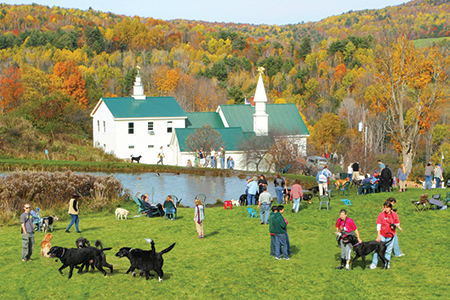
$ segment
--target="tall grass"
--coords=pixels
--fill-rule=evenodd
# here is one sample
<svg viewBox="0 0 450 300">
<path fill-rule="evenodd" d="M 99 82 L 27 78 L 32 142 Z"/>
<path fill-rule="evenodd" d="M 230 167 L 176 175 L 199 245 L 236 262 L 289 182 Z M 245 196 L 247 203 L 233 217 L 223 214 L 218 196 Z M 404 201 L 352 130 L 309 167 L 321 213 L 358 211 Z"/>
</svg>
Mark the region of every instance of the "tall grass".
<svg viewBox="0 0 450 300">
<path fill-rule="evenodd" d="M 357 196 L 354 189 L 345 197 L 335 195 L 331 201 L 331 210 L 319 210 L 317 198 L 311 206 L 303 202 L 299 214 L 290 213 L 291 204 L 286 206 L 285 216 L 289 223 L 288 228 L 293 254 L 290 261 L 276 261 L 269 253 L 270 240 L 267 226 L 260 225 L 259 218 L 249 218 L 245 206 L 226 210 L 218 208 L 206 208 L 205 239 L 198 239 L 193 219 L 194 209 L 178 209 L 178 220 L 172 221 L 157 218 L 133 217 L 137 212 L 137 206 L 129 201 L 120 205 L 130 210 L 129 220 L 115 220 L 113 213 L 103 211 L 89 214 L 82 211 L 80 218 L 81 234 L 63 233 L 70 220 L 67 214 L 61 215 L 61 220 L 56 223 L 52 244 L 65 247 L 74 247 L 76 238 L 83 236 L 92 242 L 99 238 L 106 247 L 113 247 L 112 251 L 107 251 L 107 260 L 114 265 L 116 272 L 105 277 L 98 270 L 87 274 L 75 274 L 71 279 L 67 279 L 68 270 L 63 277 L 56 271 L 62 264 L 39 256 L 39 243 L 43 237 L 43 233 L 37 233 L 34 261 L 23 263 L 20 258 L 21 240 L 18 226 L 1 227 L 0 238 L 3 243 L 0 294 L 3 299 L 129 299 L 310 299 L 444 299 L 448 294 L 448 286 L 450 262 L 447 258 L 450 223 L 450 210 L 415 212 L 409 198 L 417 199 L 423 191 L 410 189 L 405 193 L 385 193 Z M 351 271 L 333 269 L 340 264 L 340 250 L 335 240 L 334 225 L 341 208 L 346 208 L 350 217 L 355 220 L 363 240 L 368 241 L 376 238 L 376 220 L 385 199 L 394 196 L 398 201 L 397 208 L 404 232 L 399 233 L 401 249 L 407 256 L 391 259 L 391 270 L 361 270 L 361 260 L 356 262 L 355 269 Z M 134 278 L 124 273 L 130 265 L 126 258 L 118 259 L 113 255 L 123 246 L 151 249 L 143 238 L 153 238 L 158 252 L 176 242 L 175 248 L 164 256 L 164 281 L 160 283 L 157 279 Z M 340 200 L 345 198 L 351 200 L 352 206 L 345 206 Z M 369 263 L 372 256 L 367 257 Z"/>
</svg>

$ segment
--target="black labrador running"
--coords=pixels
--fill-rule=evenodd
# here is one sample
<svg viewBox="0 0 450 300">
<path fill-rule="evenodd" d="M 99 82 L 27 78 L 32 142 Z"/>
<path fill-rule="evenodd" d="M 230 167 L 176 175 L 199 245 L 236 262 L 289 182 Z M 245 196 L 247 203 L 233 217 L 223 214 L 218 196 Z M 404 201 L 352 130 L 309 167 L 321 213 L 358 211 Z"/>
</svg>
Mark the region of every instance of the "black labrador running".
<svg viewBox="0 0 450 300">
<path fill-rule="evenodd" d="M 102 258 L 101 256 L 102 250 L 94 247 L 89 247 L 78 249 L 70 249 L 56 246 L 52 246 L 47 254 L 51 257 L 55 257 L 59 258 L 63 265 L 57 270 L 63 275 L 63 269 L 69 266 L 70 267 L 69 276 L 69 280 L 72 276 L 73 270 L 77 265 L 87 263 L 92 260 L 97 269 L 101 271 L 105 277 L 107 272 L 102 268 Z"/>
<path fill-rule="evenodd" d="M 365 257 L 367 255 L 374 251 L 376 252 L 383 263 L 382 269 L 387 269 L 389 261 L 385 257 L 385 253 L 387 248 L 387 244 L 389 244 L 393 240 L 393 236 L 388 240 L 384 242 L 377 242 L 376 240 L 367 242 L 358 243 L 357 237 L 349 234 L 348 238 L 348 242 L 353 245 L 353 249 L 356 255 L 352 261 L 351 265 L 351 269 L 353 269 L 353 265 L 356 259 L 360 258 L 361 256 L 363 264 L 362 269 L 364 270 L 366 266 Z"/>
<path fill-rule="evenodd" d="M 164 274 L 162 268 L 164 261 L 162 255 L 170 251 L 175 247 L 175 243 L 158 253 L 155 250 L 154 242 L 151 240 L 152 249 L 148 251 L 136 248 L 123 247 L 116 254 L 117 258 L 127 257 L 130 261 L 131 265 L 126 274 L 130 272 L 135 276 L 134 271 L 136 269 L 140 269 L 142 274 L 143 272 L 146 276 L 147 281 L 150 276 L 150 271 L 153 270 L 157 273 L 161 282 Z"/>
</svg>

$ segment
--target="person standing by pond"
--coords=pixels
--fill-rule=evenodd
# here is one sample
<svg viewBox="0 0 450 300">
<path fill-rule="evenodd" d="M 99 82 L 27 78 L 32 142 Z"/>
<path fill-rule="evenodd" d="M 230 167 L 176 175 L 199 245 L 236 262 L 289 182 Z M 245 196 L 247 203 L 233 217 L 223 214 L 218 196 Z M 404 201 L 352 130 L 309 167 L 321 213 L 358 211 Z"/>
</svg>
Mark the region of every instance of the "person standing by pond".
<svg viewBox="0 0 450 300">
<path fill-rule="evenodd" d="M 263 193 L 262 192 L 262 188 L 265 186 L 267 187 L 268 184 L 266 179 L 264 175 L 262 174 L 261 173 L 260 178 L 258 181 L 259 194 Z"/>
<path fill-rule="evenodd" d="M 225 151 L 223 146 L 221 146 L 219 152 L 219 156 L 221 163 L 221 167 L 223 171 L 225 168 Z"/>
<path fill-rule="evenodd" d="M 258 179 L 255 175 L 252 179 L 252 181 L 250 182 L 248 190 L 247 203 L 248 206 L 253 205 L 255 205 L 256 199 L 256 194 L 258 190 L 258 185 L 257 181 Z"/>
<path fill-rule="evenodd" d="M 199 238 L 204 238 L 203 228 L 204 216 L 204 208 L 200 199 L 195 199 L 195 203 L 196 207 L 195 209 L 194 220 L 196 225 L 196 229 L 199 235 Z"/>
<path fill-rule="evenodd" d="M 77 194 L 79 193 L 74 193 L 71 198 L 69 202 L 69 208 L 68 213 L 69 213 L 71 217 L 71 221 L 67 228 L 65 232 L 67 233 L 71 232 L 69 230 L 74 223 L 78 234 L 82 232 L 79 229 L 79 207 L 78 198 L 81 197 Z"/>
<path fill-rule="evenodd" d="M 35 240 L 34 237 L 34 230 L 33 217 L 31 214 L 31 209 L 30 204 L 26 203 L 24 206 L 24 212 L 20 217 L 22 237 L 22 261 L 31 261 L 31 256 L 33 252 Z"/>
<path fill-rule="evenodd" d="M 211 168 L 216 168 L 216 159 L 215 154 L 216 154 L 214 149 L 212 148 L 210 149 L 211 151 L 210 157 L 211 161 Z"/>
<path fill-rule="evenodd" d="M 203 167 L 201 168 L 205 167 L 205 163 L 206 163 L 205 159 L 205 155 L 203 151 L 203 148 L 200 148 L 200 152 L 199 150 L 198 154 L 200 161 L 200 167 Z"/>
<path fill-rule="evenodd" d="M 341 265 L 335 269 L 343 269 L 344 267 L 349 271 L 349 265 L 351 257 L 352 243 L 345 243 L 347 236 L 352 235 L 356 235 L 359 243 L 363 242 L 360 237 L 359 232 L 353 220 L 347 217 L 347 213 L 345 209 L 341 209 L 339 218 L 337 220 L 335 225 L 336 229 L 336 234 L 339 238 L 339 243 L 341 247 Z"/>
</svg>

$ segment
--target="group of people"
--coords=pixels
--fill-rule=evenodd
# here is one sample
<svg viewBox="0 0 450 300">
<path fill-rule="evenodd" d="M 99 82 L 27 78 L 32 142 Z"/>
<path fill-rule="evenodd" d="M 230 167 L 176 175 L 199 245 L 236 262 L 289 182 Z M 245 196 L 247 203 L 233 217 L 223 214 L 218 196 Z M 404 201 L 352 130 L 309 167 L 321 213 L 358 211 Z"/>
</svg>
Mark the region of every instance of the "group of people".
<svg viewBox="0 0 450 300">
<path fill-rule="evenodd" d="M 251 177 L 249 175 L 246 179 L 246 185 L 245 194 L 247 198 L 247 205 L 256 205 L 256 199 L 261 196 L 262 192 L 267 190 L 268 183 L 265 176 L 262 173 L 259 177 L 255 176 Z M 277 197 L 277 203 L 282 204 L 284 203 L 283 199 L 285 194 L 288 194 L 288 188 L 285 181 L 278 172 L 273 182 L 274 184 L 275 190 Z M 303 196 L 303 193 L 300 194 Z"/>
<path fill-rule="evenodd" d="M 385 242 L 390 241 L 385 245 L 387 246 L 385 254 L 386 260 L 391 261 L 392 251 L 397 258 L 406 255 L 400 251 L 398 236 L 396 232 L 397 229 L 403 231 L 400 225 L 398 214 L 393 209 L 393 207 L 396 203 L 396 199 L 392 197 L 387 199 L 383 205 L 382 212 L 378 215 L 376 223 L 377 236 L 376 241 L 379 242 Z M 345 209 L 342 209 L 335 225 L 337 238 L 341 248 L 341 265 L 335 268 L 338 269 L 345 269 L 349 270 L 349 266 L 351 258 L 351 251 L 353 246 L 349 241 L 348 236 L 352 235 L 356 237 L 358 241 L 358 244 L 362 242 L 359 231 L 353 220 L 349 218 Z M 377 267 L 378 259 L 378 254 L 374 253 L 370 269 L 374 269 Z M 387 268 L 390 268 L 389 263 Z"/>
<path fill-rule="evenodd" d="M 425 168 L 425 184 L 424 189 L 429 189 L 430 191 L 433 185 L 432 181 L 434 176 L 435 185 L 436 189 L 441 187 L 441 182 L 443 182 L 443 170 L 441 166 L 441 165 L 436 163 L 434 169 L 431 163 L 430 161 Z"/>
<path fill-rule="evenodd" d="M 225 149 L 222 145 L 217 152 L 212 147 L 210 150 L 210 156 L 209 154 L 211 168 L 215 168 L 219 167 L 219 161 L 222 169 L 228 168 L 226 169 L 234 169 L 235 163 L 232 157 L 230 156 L 226 159 Z M 195 151 L 195 155 L 194 162 L 192 162 L 189 158 L 187 162 L 187 167 L 206 167 L 206 161 L 207 155 L 201 147 L 200 149 Z"/>
</svg>

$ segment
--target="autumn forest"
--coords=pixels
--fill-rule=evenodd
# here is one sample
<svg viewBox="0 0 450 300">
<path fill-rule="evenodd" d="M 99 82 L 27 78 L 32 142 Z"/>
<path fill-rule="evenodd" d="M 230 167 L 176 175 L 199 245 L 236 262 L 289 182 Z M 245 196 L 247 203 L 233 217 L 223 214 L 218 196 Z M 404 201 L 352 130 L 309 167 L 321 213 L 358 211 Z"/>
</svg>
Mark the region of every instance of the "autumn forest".
<svg viewBox="0 0 450 300">
<path fill-rule="evenodd" d="M 0 109 L 0 155 L 27 157 L 27 153 L 17 151 L 17 147 L 25 147 L 30 152 L 43 150 L 44 144 L 63 142 L 75 144 L 91 143 L 92 129 L 89 113 L 101 97 L 129 96 L 139 65 L 146 96 L 173 96 L 185 111 L 211 111 L 221 104 L 241 104 L 255 93 L 258 66 L 265 67 L 263 77 L 270 103 L 295 103 L 308 126 L 311 136 L 308 140 L 308 154 L 336 152 L 345 156 L 346 162 L 362 158 L 366 147 L 369 162 L 381 157 L 393 164 L 404 162 L 411 170 L 429 160 L 447 165 L 450 161 L 450 113 L 449 109 L 450 41 L 450 0 L 413 0 L 402 5 L 376 10 L 352 11 L 320 21 L 279 26 L 220 23 L 180 20 L 167 21 L 136 16 L 132 17 L 91 10 L 86 11 L 37 5 L 16 5 L 0 4 Z M 361 122 L 368 131 L 360 132 L 357 125 Z M 425 47 L 420 41 L 430 41 Z"/>
</svg>

